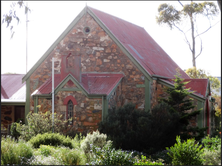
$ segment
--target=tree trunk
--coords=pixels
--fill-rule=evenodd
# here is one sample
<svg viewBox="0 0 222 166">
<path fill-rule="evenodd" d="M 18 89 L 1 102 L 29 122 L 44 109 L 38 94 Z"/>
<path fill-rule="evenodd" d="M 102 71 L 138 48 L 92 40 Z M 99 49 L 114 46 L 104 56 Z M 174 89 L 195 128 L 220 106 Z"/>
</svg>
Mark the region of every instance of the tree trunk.
<svg viewBox="0 0 222 166">
<path fill-rule="evenodd" d="M 192 57 L 193 67 L 196 67 L 195 56 L 195 44 L 194 31 L 194 25 L 192 17 L 192 15 L 191 13 L 190 19 L 191 23 L 191 27 L 192 33 L 191 32 L 192 38 Z"/>
</svg>

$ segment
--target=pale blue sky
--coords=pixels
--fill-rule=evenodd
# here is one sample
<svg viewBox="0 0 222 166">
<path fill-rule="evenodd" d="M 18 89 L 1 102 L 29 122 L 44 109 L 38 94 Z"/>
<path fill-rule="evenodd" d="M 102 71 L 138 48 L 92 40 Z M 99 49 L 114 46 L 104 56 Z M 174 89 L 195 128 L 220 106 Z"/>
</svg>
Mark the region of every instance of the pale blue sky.
<svg viewBox="0 0 222 166">
<path fill-rule="evenodd" d="M 115 16 L 140 26 L 144 28 L 165 51 L 182 69 L 186 69 L 192 67 L 191 53 L 187 45 L 183 39 L 183 35 L 177 30 L 171 30 L 165 26 L 159 26 L 156 22 L 155 18 L 159 4 L 164 3 L 160 1 L 114 1 L 96 1 L 98 2 L 88 1 L 87 5 Z M 34 65 L 53 43 L 61 34 L 86 5 L 86 1 L 49 1 L 51 2 L 43 1 L 36 1 L 38 2 L 29 1 L 28 4 L 32 11 L 29 15 L 28 36 L 28 71 Z M 10 30 L 5 28 L 6 24 L 1 24 L 1 73 L 11 72 L 15 73 L 26 74 L 26 28 L 24 11 L 22 10 L 18 12 L 22 22 L 17 26 L 15 23 L 15 30 L 16 32 L 12 40 L 10 37 Z M 214 27 L 201 37 L 203 41 L 203 52 L 197 59 L 196 63 L 198 68 L 204 69 L 214 76 L 221 76 L 221 22 L 216 23 L 221 20 L 221 13 L 212 21 L 212 25 L 217 23 Z M 1 15 L 9 11 L 11 2 L 6 1 L 1 2 Z M 207 20 L 201 20 L 199 25 L 201 31 L 207 28 Z M 170 1 L 169 3 L 181 8 L 180 4 L 176 1 Z M 181 2 L 185 4 L 187 2 L 183 1 Z"/>
</svg>

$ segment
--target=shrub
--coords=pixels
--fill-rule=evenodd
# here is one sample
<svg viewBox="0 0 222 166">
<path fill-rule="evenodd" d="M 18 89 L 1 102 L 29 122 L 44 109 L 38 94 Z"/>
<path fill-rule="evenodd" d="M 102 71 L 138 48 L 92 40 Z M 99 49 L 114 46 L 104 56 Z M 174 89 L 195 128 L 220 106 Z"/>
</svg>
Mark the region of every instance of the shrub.
<svg viewBox="0 0 222 166">
<path fill-rule="evenodd" d="M 172 146 L 176 142 L 175 139 L 176 135 L 179 133 L 180 125 L 178 125 L 179 121 L 179 118 L 177 114 L 173 112 L 170 112 L 170 108 L 166 103 L 161 103 L 155 106 L 152 110 L 152 114 L 143 110 L 136 110 L 135 105 L 131 104 L 124 105 L 124 106 L 117 109 L 109 110 L 109 116 L 103 121 L 99 123 L 99 132 L 107 134 L 108 138 L 112 140 L 113 144 L 116 149 L 120 148 L 126 150 L 134 150 L 147 153 L 147 154 L 151 154 L 165 149 L 166 146 Z"/>
<path fill-rule="evenodd" d="M 141 159 L 134 163 L 134 165 L 164 165 L 162 162 L 158 161 L 154 162 L 156 161 L 151 162 L 153 161 L 146 159 L 146 156 L 143 156 L 142 154 Z"/>
<path fill-rule="evenodd" d="M 111 148 L 112 143 L 108 143 L 102 148 L 97 147 L 91 144 L 91 151 L 92 155 L 90 163 L 88 163 L 86 164 L 93 165 L 133 165 L 135 160 L 132 156 L 132 153 L 128 153 L 123 151 L 119 149 L 120 150 L 116 150 L 113 148 Z"/>
<path fill-rule="evenodd" d="M 1 143 L 1 163 L 2 165 L 11 164 L 9 165 L 15 164 L 20 165 L 24 165 L 28 164 L 30 160 L 31 160 L 33 156 L 33 152 L 30 144 L 23 142 L 25 141 L 19 140 L 17 144 L 14 139 L 11 139 L 11 137 L 6 137 L 8 138 L 2 138 Z"/>
<path fill-rule="evenodd" d="M 40 148 L 38 149 L 42 155 L 46 156 L 47 158 L 50 154 L 51 156 L 52 150 L 52 146 L 46 145 L 40 145 Z"/>
<path fill-rule="evenodd" d="M 219 136 L 214 137 L 210 137 L 209 135 L 205 137 L 202 141 L 202 143 L 203 143 L 205 148 L 209 150 L 217 150 L 220 145 L 221 147 L 221 138 L 217 137 Z"/>
<path fill-rule="evenodd" d="M 80 147 L 81 149 L 81 145 L 84 141 L 86 137 L 84 136 L 80 133 L 78 134 L 76 134 L 74 138 L 73 137 L 72 142 L 74 147 L 79 149 Z"/>
<path fill-rule="evenodd" d="M 72 142 L 70 138 L 68 137 L 63 136 L 65 135 L 61 135 L 58 133 L 46 133 L 42 134 L 39 134 L 36 136 L 32 138 L 31 138 L 29 142 L 33 145 L 34 148 L 39 148 L 40 146 L 41 145 L 61 146 L 59 145 L 65 146 L 71 148 L 73 148 Z"/>
<path fill-rule="evenodd" d="M 21 135 L 20 134 L 17 130 L 17 128 L 18 128 L 20 124 L 15 122 L 11 124 L 10 133 L 11 136 L 17 140 L 19 139 L 17 138 Z"/>
<path fill-rule="evenodd" d="M 48 157 L 40 155 L 37 155 L 37 157 L 36 155 L 32 161 L 31 160 L 29 164 L 32 165 L 63 165 L 63 163 L 59 161 L 59 160 L 52 156 L 48 156 Z"/>
<path fill-rule="evenodd" d="M 172 164 L 175 165 L 202 165 L 203 161 L 203 160 L 201 157 L 201 156 L 203 152 L 202 145 L 195 144 L 195 140 L 193 139 L 188 139 L 187 141 L 181 142 L 180 136 L 177 136 L 176 139 L 177 143 L 175 143 L 175 145 L 169 148 L 167 147 L 166 149 L 170 151 L 167 153 L 172 159 Z"/>
<path fill-rule="evenodd" d="M 97 129 L 96 133 L 94 130 L 92 134 L 88 133 L 85 139 L 84 140 L 83 142 L 82 140 L 81 147 L 84 151 L 86 153 L 88 153 L 90 150 L 90 144 L 92 144 L 101 148 L 106 144 L 107 135 L 105 134 L 100 134 L 100 133 Z"/>
<path fill-rule="evenodd" d="M 52 132 L 52 113 L 49 111 L 48 111 L 44 113 L 40 112 L 36 113 L 29 112 L 27 116 L 28 125 L 17 123 L 17 126 L 16 131 L 18 131 L 21 136 L 19 136 L 23 139 L 27 141 L 38 134 L 41 134 L 48 133 Z M 63 118 L 62 115 L 61 115 L 54 113 L 54 132 L 57 133 L 65 134 L 69 131 L 70 133 L 70 129 L 72 131 L 71 127 L 68 122 L 62 119 Z"/>
<path fill-rule="evenodd" d="M 167 150 L 163 150 L 163 151 L 158 152 L 152 155 L 152 160 L 155 160 L 162 159 L 165 164 L 171 164 L 172 163 L 172 159 L 167 153 L 169 152 Z"/>
<path fill-rule="evenodd" d="M 62 163 L 66 165 L 85 165 L 86 163 L 86 157 L 84 153 L 84 152 L 79 149 L 71 149 L 63 147 L 58 147 L 60 148 L 56 148 L 58 149 L 58 153 L 53 155 L 58 158 L 59 158 Z"/>
<path fill-rule="evenodd" d="M 203 154 L 202 153 L 201 157 L 204 161 L 203 162 L 204 165 L 221 165 L 221 147 L 219 144 L 218 147 L 214 150 L 212 150 L 205 148 Z"/>
</svg>

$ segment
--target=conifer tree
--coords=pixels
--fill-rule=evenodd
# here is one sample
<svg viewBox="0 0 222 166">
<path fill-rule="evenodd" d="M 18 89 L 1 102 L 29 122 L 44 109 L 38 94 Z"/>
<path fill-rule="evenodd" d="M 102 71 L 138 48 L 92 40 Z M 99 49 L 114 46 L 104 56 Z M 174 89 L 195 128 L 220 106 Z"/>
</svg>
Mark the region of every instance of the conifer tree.
<svg viewBox="0 0 222 166">
<path fill-rule="evenodd" d="M 185 86 L 188 82 L 184 82 L 184 79 L 180 78 L 181 74 L 179 72 L 179 68 L 177 71 L 177 75 L 175 75 L 175 79 L 172 80 L 176 83 L 174 83 L 174 88 L 166 88 L 165 91 L 168 95 L 168 97 L 166 98 L 161 98 L 160 101 L 162 101 L 166 103 L 171 107 L 170 110 L 173 113 L 178 113 L 180 117 L 180 125 L 182 125 L 183 126 L 180 134 L 181 135 L 181 139 L 187 139 L 193 137 L 197 140 L 200 140 L 203 136 L 204 138 L 204 132 L 208 128 L 190 127 L 188 129 L 189 121 L 189 120 L 199 114 L 202 109 L 201 109 L 194 111 L 188 111 L 190 110 L 196 107 L 195 106 L 193 103 L 193 99 L 188 96 L 194 92 L 189 92 L 190 88 L 186 89 Z M 188 133 L 193 132 L 194 135 L 192 136 Z"/>
</svg>

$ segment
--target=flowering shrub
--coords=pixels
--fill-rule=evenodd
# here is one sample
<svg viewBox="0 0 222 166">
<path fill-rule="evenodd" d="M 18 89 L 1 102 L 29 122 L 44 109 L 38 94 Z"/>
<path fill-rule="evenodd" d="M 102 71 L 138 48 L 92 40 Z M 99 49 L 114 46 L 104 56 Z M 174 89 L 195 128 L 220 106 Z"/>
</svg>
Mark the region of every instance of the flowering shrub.
<svg viewBox="0 0 222 166">
<path fill-rule="evenodd" d="M 221 165 L 221 147 L 219 144 L 217 148 L 218 149 L 212 150 L 205 148 L 203 154 L 202 156 L 201 154 L 202 159 L 204 160 L 203 163 L 205 165 Z"/>
<path fill-rule="evenodd" d="M 34 157 L 35 158 L 28 163 L 31 165 L 63 165 L 63 163 L 59 161 L 59 160 L 52 156 L 48 156 L 48 157 L 40 155 L 38 155 Z"/>
<path fill-rule="evenodd" d="M 107 135 L 106 134 L 102 134 L 102 132 L 100 135 L 100 133 L 97 129 L 96 133 L 94 130 L 92 134 L 88 133 L 86 137 L 83 142 L 82 141 L 81 148 L 85 151 L 83 152 L 88 153 L 90 150 L 90 144 L 92 144 L 101 148 L 106 144 Z"/>
<path fill-rule="evenodd" d="M 135 160 L 132 156 L 132 153 L 128 153 L 119 149 L 120 150 L 116 150 L 113 148 L 111 148 L 111 143 L 108 143 L 102 148 L 97 147 L 91 144 L 91 155 L 92 153 L 90 160 L 91 158 L 91 162 L 89 163 L 86 164 L 88 165 L 133 165 Z"/>
</svg>

